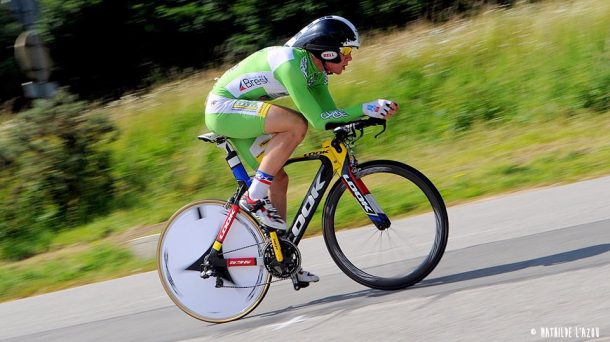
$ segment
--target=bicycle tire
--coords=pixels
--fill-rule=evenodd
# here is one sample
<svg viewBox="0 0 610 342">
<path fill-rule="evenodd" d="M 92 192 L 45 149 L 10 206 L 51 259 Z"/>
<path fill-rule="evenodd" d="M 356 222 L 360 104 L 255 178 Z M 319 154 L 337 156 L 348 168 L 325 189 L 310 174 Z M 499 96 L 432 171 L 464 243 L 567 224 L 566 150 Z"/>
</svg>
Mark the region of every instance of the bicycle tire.
<svg viewBox="0 0 610 342">
<path fill-rule="evenodd" d="M 399 162 L 386 160 L 377 160 L 360 164 L 355 176 L 360 177 L 380 206 L 392 221 L 392 226 L 385 230 L 379 230 L 373 225 L 357 202 L 349 192 L 344 201 L 340 202 L 346 188 L 340 178 L 333 186 L 325 202 L 323 212 L 323 234 L 328 251 L 339 268 L 354 281 L 371 288 L 385 290 L 395 290 L 412 286 L 425 278 L 437 266 L 441 259 L 447 244 L 449 227 L 447 211 L 442 197 L 431 181 L 415 168 Z M 383 247 L 384 231 L 389 239 L 390 235 L 402 237 L 406 234 L 412 234 L 402 252 L 396 253 L 401 247 Z M 363 223 L 367 222 L 369 227 L 339 231 L 337 220 L 347 220 L 352 223 L 357 210 L 361 214 Z M 373 234 L 381 234 L 381 245 L 378 251 L 368 252 L 363 250 L 372 244 L 370 239 L 364 242 L 352 240 Z M 415 204 L 405 204 L 392 198 L 393 194 L 405 196 L 417 203 L 420 211 L 414 210 Z M 391 253 L 395 260 L 383 261 L 376 267 L 369 259 Z M 402 218 L 409 210 L 420 214 L 413 218 L 397 223 L 394 214 Z M 347 213 L 337 215 L 337 210 L 341 210 L 341 206 L 349 206 Z M 403 230 L 401 222 L 406 222 L 412 230 Z M 398 274 L 380 275 L 375 273 L 394 272 L 399 269 Z M 422 209 L 428 206 L 431 211 L 427 214 L 421 214 Z M 352 254 L 345 252 L 350 248 L 354 250 Z M 389 213 L 385 208 L 395 208 Z M 383 192 L 388 193 L 388 187 L 390 192 L 383 197 Z M 415 249 L 422 245 L 421 251 Z M 393 184 L 382 184 L 389 181 Z"/>
<path fill-rule="evenodd" d="M 218 200 L 202 200 L 185 205 L 173 215 L 160 235 L 157 251 L 158 273 L 164 289 L 170 298 L 182 311 L 199 320 L 214 323 L 222 323 L 236 320 L 248 314 L 258 306 L 267 293 L 272 276 L 262 264 L 249 267 L 231 267 L 229 271 L 232 282 L 243 282 L 235 285 L 253 285 L 249 288 L 224 287 L 215 288 L 216 277 L 202 279 L 196 269 L 196 264 L 200 263 L 201 257 L 211 247 L 226 216 L 225 202 Z M 234 254 L 230 257 L 250 257 L 255 256 L 261 259 L 266 239 L 256 220 L 247 213 L 240 211 L 236 216 L 232 226 L 225 239 L 222 252 Z"/>
</svg>

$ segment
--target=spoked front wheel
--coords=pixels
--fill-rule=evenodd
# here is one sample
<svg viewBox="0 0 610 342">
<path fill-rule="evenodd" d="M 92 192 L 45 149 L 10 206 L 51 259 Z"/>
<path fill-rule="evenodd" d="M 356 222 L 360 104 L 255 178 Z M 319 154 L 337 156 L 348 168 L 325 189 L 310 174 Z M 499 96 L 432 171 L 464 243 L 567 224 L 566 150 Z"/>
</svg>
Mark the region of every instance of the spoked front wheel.
<svg viewBox="0 0 610 342">
<path fill-rule="evenodd" d="M 340 180 L 333 186 L 324 205 L 323 218 L 323 228 L 326 245 L 333 259 L 343 272 L 357 282 L 374 289 L 393 290 L 408 287 L 424 279 L 438 264 L 444 252 L 448 237 L 448 216 L 442 197 L 434 186 L 425 176 L 415 169 L 399 162 L 380 160 L 361 164 L 356 174 L 366 186 L 380 209 L 390 220 L 389 228 L 379 228 L 372 224 L 371 218 L 362 208 L 357 197 L 348 191 L 344 182 Z"/>
<path fill-rule="evenodd" d="M 225 268 L 219 276 L 223 278 L 224 287 L 216 288 L 216 277 L 200 278 L 202 260 L 209 252 L 228 212 L 224 206 L 224 202 L 216 200 L 204 200 L 192 203 L 182 208 L 171 217 L 166 228 L 161 234 L 158 247 L 158 272 L 164 288 L 172 300 L 181 310 L 198 319 L 216 323 L 226 322 L 238 319 L 252 311 L 263 299 L 269 287 L 271 276 L 262 262 L 266 241 L 263 233 L 254 219 L 240 210 L 236 216 L 222 246 L 223 258 L 233 260 L 234 267 Z"/>
</svg>

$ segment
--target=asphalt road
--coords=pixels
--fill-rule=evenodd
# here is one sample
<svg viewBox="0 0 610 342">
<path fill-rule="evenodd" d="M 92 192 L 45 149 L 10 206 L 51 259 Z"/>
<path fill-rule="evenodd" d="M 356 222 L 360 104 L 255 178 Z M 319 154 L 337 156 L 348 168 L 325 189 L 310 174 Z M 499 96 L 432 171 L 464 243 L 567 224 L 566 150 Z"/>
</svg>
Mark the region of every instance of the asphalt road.
<svg viewBox="0 0 610 342">
<path fill-rule="evenodd" d="M 289 282 L 274 283 L 262 304 L 249 315 L 239 321 L 216 325 L 198 321 L 181 312 L 166 296 L 154 272 L 147 273 L 1 304 L 0 309 L 0 339 L 14 341 L 254 341 L 286 339 L 300 341 L 318 340 L 331 341 L 568 341 L 583 340 L 610 341 L 610 176 L 568 185 L 527 191 L 450 208 L 451 231 L 447 250 L 437 269 L 419 284 L 407 290 L 388 292 L 369 289 L 350 280 L 332 263 L 321 238 L 305 239 L 301 244 L 305 268 L 321 276 L 320 282 L 296 293 Z"/>
</svg>

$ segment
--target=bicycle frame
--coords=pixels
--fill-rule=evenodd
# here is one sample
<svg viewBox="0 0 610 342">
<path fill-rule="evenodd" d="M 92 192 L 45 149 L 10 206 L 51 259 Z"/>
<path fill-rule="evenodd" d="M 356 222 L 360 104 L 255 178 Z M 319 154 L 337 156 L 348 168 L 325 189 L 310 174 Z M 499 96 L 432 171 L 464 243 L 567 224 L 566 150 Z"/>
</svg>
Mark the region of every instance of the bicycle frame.
<svg viewBox="0 0 610 342">
<path fill-rule="evenodd" d="M 317 160 L 319 164 L 303 171 L 312 183 L 307 190 L 301 188 L 299 194 L 303 197 L 297 210 L 291 210 L 292 221 L 286 230 L 266 226 L 251 213 L 240 208 L 239 202 L 252 181 L 229 138 L 212 133 L 201 135 L 199 139 L 213 143 L 226 152 L 226 160 L 238 185 L 229 200 L 204 199 L 187 204 L 178 210 L 169 220 L 159 239 L 157 258 L 159 265 L 159 274 L 165 290 L 180 309 L 198 319 L 218 323 L 238 319 L 251 312 L 262 300 L 273 282 L 291 279 L 294 289 L 298 290 L 309 285 L 300 275 L 302 260 L 299 244 L 318 209 L 322 210 L 323 237 L 330 256 L 344 273 L 356 282 L 374 289 L 391 290 L 404 288 L 419 282 L 435 268 L 444 252 L 448 235 L 448 217 L 442 197 L 430 180 L 411 166 L 393 160 L 374 160 L 359 164 L 352 149 L 356 140 L 363 136 L 364 128 L 378 126 L 386 128 L 385 121 L 367 118 L 325 127 L 335 135 L 323 143 L 320 149 L 291 158 L 285 164 L 289 173 L 295 168 L 288 165 Z M 417 208 L 418 219 L 412 224 L 393 224 L 390 229 L 390 221 L 364 183 L 368 185 L 388 212 L 394 214 L 413 214 L 410 209 Z M 351 223 L 363 227 L 347 234 L 337 229 Z M 386 239 L 394 236 L 407 246 L 404 250 Z M 403 210 L 393 201 L 403 197 L 408 204 Z M 391 264 L 401 269 L 399 274 L 388 270 Z M 404 231 L 413 234 L 414 240 L 400 235 Z M 353 237 L 362 237 L 361 243 L 354 243 Z M 402 256 L 396 254 L 398 250 L 408 253 Z M 318 208 L 325 196 L 324 208 Z M 409 261 L 400 264 L 397 258 Z M 362 252 L 368 256 L 362 261 Z M 371 247 L 369 252 L 362 248 Z M 383 230 L 392 229 L 392 233 Z"/>
<path fill-rule="evenodd" d="M 322 142 L 322 149 L 304 154 L 303 156 L 289 159 L 284 166 L 300 162 L 317 160 L 321 162 L 320 167 L 309 188 L 294 219 L 286 237 L 296 245 L 299 243 L 335 174 L 340 174 L 341 180 L 352 194 L 377 228 L 384 229 L 390 226 L 390 221 L 362 181 L 354 175 L 352 166 L 351 157 L 344 143 L 335 139 Z M 227 151 L 226 161 L 229 165 L 238 184 L 250 185 L 251 180 L 234 148 L 227 140 L 218 145 Z M 240 189 L 246 186 L 240 186 L 236 193 L 235 204 L 244 192 Z M 218 237 L 225 236 L 225 224 Z M 228 220 L 235 215 L 228 215 Z"/>
<path fill-rule="evenodd" d="M 293 221 L 291 226 L 284 238 L 297 245 L 301 240 L 335 174 L 340 174 L 340 179 L 358 202 L 373 224 L 380 230 L 384 230 L 390 226 L 390 220 L 379 206 L 362 181 L 354 174 L 352 158 L 346 145 L 337 137 L 335 138 L 322 143 L 322 149 L 304 154 L 303 156 L 289 159 L 284 166 L 299 162 L 319 160 L 320 166 Z M 228 214 L 212 246 L 197 262 L 190 266 L 193 268 L 207 258 L 210 264 L 224 268 L 257 265 L 260 261 L 255 258 L 220 258 L 222 245 L 240 208 L 238 204 L 239 200 L 252 181 L 231 143 L 225 137 L 217 137 L 214 141 L 200 135 L 201 140 L 215 143 L 220 148 L 225 150 L 226 154 L 225 158 L 238 184 L 237 190 L 233 196 L 227 203 Z M 279 239 L 275 230 L 269 229 L 269 235 L 277 261 L 281 262 L 283 257 Z"/>
</svg>

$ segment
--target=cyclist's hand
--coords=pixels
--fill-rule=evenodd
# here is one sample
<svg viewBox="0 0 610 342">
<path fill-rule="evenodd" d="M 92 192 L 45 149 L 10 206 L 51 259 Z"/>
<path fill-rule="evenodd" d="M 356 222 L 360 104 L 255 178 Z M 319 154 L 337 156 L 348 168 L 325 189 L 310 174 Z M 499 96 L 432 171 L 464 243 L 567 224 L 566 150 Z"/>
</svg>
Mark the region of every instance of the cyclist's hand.
<svg viewBox="0 0 610 342">
<path fill-rule="evenodd" d="M 392 101 L 387 100 L 383 99 L 378 100 L 374 101 L 363 104 L 363 111 L 365 115 L 376 118 L 386 119 L 386 120 L 390 117 L 395 114 L 398 109 L 398 104 Z"/>
</svg>

